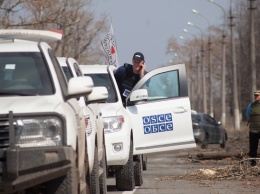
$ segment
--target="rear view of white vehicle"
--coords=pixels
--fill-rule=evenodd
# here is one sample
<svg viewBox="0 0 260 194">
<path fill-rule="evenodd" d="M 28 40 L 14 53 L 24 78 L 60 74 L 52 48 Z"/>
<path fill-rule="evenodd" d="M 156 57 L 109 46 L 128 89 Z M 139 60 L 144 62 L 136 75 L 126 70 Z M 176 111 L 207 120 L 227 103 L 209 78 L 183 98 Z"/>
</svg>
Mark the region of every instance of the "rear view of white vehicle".
<svg viewBox="0 0 260 194">
<path fill-rule="evenodd" d="M 82 108 L 84 113 L 85 119 L 87 121 L 86 125 L 87 145 L 87 152 L 89 164 L 89 172 L 88 179 L 90 187 L 90 192 L 93 194 L 103 194 L 107 193 L 106 176 L 106 158 L 104 132 L 104 126 L 103 122 L 102 113 L 98 103 L 103 102 L 107 99 L 108 95 L 107 89 L 104 87 L 94 87 L 92 93 L 85 97 L 80 97 L 78 101 Z M 58 57 L 58 60 L 65 74 L 68 81 L 74 77 L 82 77 L 83 75 L 76 60 L 72 58 Z"/>
<path fill-rule="evenodd" d="M 93 89 L 93 83 L 91 78 L 87 77 L 82 77 L 72 78 L 68 83 L 52 49 L 46 42 L 56 41 L 61 39 L 61 35 L 54 32 L 47 31 L 27 30 L 0 30 L 0 78 L 0 130 L 1 134 L 0 145 L 0 193 L 32 193 L 32 191 L 47 194 L 68 194 L 87 193 L 86 176 L 87 167 L 85 154 L 86 146 L 86 138 L 85 121 L 82 109 L 79 104 L 76 98 L 90 94 Z"/>
<path fill-rule="evenodd" d="M 191 113 L 190 102 L 188 97 L 185 66 L 183 65 L 177 65 L 156 69 L 146 74 L 136 85 L 131 92 L 126 100 L 126 107 L 123 106 L 119 91 L 114 75 L 115 67 L 104 65 L 81 65 L 80 67 L 85 76 L 91 76 L 96 86 L 106 86 L 109 92 L 107 103 L 100 104 L 104 120 L 107 161 L 108 168 L 110 173 L 115 174 L 116 182 L 116 186 L 118 190 L 133 190 L 135 186 L 141 186 L 143 181 L 142 178 L 142 154 L 159 153 L 179 149 L 191 148 L 196 146 L 193 135 L 191 119 Z"/>
</svg>

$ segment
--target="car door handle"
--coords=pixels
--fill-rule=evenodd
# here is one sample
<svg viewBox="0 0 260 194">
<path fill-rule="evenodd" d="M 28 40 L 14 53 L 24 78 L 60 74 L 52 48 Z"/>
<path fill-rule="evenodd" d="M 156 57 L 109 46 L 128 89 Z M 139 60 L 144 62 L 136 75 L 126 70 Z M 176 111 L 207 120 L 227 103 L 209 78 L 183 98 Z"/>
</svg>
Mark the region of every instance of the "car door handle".
<svg viewBox="0 0 260 194">
<path fill-rule="evenodd" d="M 183 113 L 188 111 L 189 110 L 182 107 L 176 107 L 178 108 L 174 108 L 173 112 L 176 113 Z"/>
</svg>

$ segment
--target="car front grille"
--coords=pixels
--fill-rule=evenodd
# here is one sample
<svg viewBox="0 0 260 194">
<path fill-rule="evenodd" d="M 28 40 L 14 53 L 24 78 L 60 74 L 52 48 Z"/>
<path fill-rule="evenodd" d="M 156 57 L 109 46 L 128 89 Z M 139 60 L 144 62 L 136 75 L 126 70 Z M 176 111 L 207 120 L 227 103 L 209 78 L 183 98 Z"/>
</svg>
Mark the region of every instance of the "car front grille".
<svg viewBox="0 0 260 194">
<path fill-rule="evenodd" d="M 8 117 L 0 117 L 0 149 L 5 149 L 9 147 L 9 121 Z"/>
</svg>

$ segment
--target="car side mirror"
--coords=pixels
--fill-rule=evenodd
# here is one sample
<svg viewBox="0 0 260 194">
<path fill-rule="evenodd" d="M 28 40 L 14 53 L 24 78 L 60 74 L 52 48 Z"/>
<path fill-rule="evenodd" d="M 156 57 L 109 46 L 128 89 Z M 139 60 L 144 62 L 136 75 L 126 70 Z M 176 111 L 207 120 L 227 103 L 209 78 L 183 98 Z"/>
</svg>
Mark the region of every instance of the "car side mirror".
<svg viewBox="0 0 260 194">
<path fill-rule="evenodd" d="M 147 89 L 138 89 L 136 90 L 135 90 L 131 92 L 129 97 L 127 99 L 127 105 L 131 105 L 138 104 L 142 102 L 147 100 L 148 98 L 148 93 Z"/>
<path fill-rule="evenodd" d="M 87 95 L 85 99 L 87 104 L 92 103 L 102 103 L 106 102 L 106 101 L 108 97 L 108 91 L 106 87 L 100 86 L 98 87 L 94 87 L 92 91 L 89 95 Z"/>
<path fill-rule="evenodd" d="M 68 85 L 68 99 L 71 98 L 78 98 L 82 96 L 88 95 L 92 92 L 94 85 L 93 81 L 91 77 L 85 76 L 87 77 L 74 77 L 69 80 Z"/>
<path fill-rule="evenodd" d="M 148 94 L 147 89 L 140 89 L 133 91 L 130 95 L 130 102 L 143 101 L 147 100 L 148 98 Z"/>
</svg>

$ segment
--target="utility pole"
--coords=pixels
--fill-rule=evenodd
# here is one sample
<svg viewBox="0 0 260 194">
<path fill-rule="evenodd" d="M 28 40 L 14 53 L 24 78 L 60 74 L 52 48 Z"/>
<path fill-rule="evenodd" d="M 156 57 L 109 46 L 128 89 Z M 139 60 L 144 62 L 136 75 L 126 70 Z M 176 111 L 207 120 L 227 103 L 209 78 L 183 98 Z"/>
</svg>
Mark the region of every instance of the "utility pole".
<svg viewBox="0 0 260 194">
<path fill-rule="evenodd" d="M 205 113 L 209 112 L 207 110 L 207 103 L 206 86 L 206 79 L 205 75 L 206 76 L 204 60 L 205 57 L 204 52 L 204 46 L 203 39 L 204 35 L 202 29 L 200 28 L 196 25 L 190 22 L 188 22 L 188 25 L 193 26 L 198 29 L 201 33 L 201 62 L 202 74 L 201 72 L 202 79 L 201 77 L 202 81 L 202 107 L 203 105 L 202 110 Z"/>
<path fill-rule="evenodd" d="M 225 26 L 225 20 L 227 17 L 227 15 L 225 9 L 220 5 L 213 0 L 207 0 L 210 2 L 214 4 L 220 8 L 223 12 L 224 16 L 223 30 L 222 39 L 222 74 L 221 91 L 221 122 L 224 127 L 226 124 L 226 43 Z"/>
<path fill-rule="evenodd" d="M 202 108 L 201 110 L 201 77 L 200 75 L 201 71 L 199 63 L 199 56 L 198 51 L 196 55 L 196 59 L 197 75 L 197 89 L 196 98 L 195 105 L 196 103 L 195 109 L 200 112 L 201 112 Z M 183 29 L 184 32 L 189 34 L 193 36 L 197 43 L 198 40 L 196 36 L 192 33 L 186 29 Z M 202 39 L 202 43 L 201 52 L 203 49 L 203 41 Z M 190 25 L 191 25 L 191 23 L 187 24 Z M 202 37 L 203 39 L 203 34 Z"/>
<path fill-rule="evenodd" d="M 221 92 L 221 96 L 222 94 L 221 101 L 222 108 L 221 111 L 221 122 L 224 127 L 226 124 L 226 91 L 225 93 L 226 87 L 226 36 L 224 31 L 223 29 L 222 42 L 222 75 Z"/>
<path fill-rule="evenodd" d="M 196 59 L 197 73 L 197 77 L 198 75 L 197 80 L 197 105 L 196 110 L 199 111 L 201 106 L 201 102 L 200 98 L 201 100 L 200 94 L 201 92 L 200 87 L 201 75 L 200 77 L 201 70 L 199 64 L 199 54 L 197 53 Z"/>
<path fill-rule="evenodd" d="M 191 100 L 191 104 L 194 105 L 195 104 L 194 101 L 195 101 L 194 99 L 193 90 L 193 86 L 194 82 L 191 80 L 193 80 L 192 77 L 193 69 L 192 65 L 193 67 L 192 55 L 190 51 L 189 56 L 190 54 L 189 67 L 189 71 L 187 71 L 188 84 L 188 88 L 189 96 Z M 191 106 L 193 107 L 195 106 Z"/>
<path fill-rule="evenodd" d="M 204 48 L 203 43 L 202 41 L 201 52 L 201 58 L 202 74 L 202 82 L 203 98 L 203 112 L 206 113 L 207 113 L 207 104 L 206 89 L 206 84 L 205 71 L 204 56 L 205 58 L 204 52 Z"/>
<path fill-rule="evenodd" d="M 251 102 L 254 101 L 253 93 L 256 89 L 256 66 L 255 45 L 255 40 L 254 29 L 254 25 L 255 19 L 254 14 L 256 7 L 256 3 L 255 5 L 256 0 L 249 0 L 250 6 L 249 8 L 250 12 L 250 58 L 251 82 L 252 86 L 251 87 Z"/>
<path fill-rule="evenodd" d="M 231 51 L 232 57 L 233 75 L 233 110 L 234 122 L 234 126 L 236 131 L 240 131 L 240 122 L 239 111 L 238 98 L 238 94 L 237 77 L 237 69 L 236 54 L 236 50 L 234 38 L 234 26 L 235 26 L 233 22 L 234 17 L 232 14 L 232 9 L 230 5 L 230 22 L 231 40 Z"/>
<path fill-rule="evenodd" d="M 213 85 L 212 87 L 213 79 L 212 72 L 211 55 L 211 43 L 210 34 L 209 32 L 208 39 L 208 57 L 209 63 L 208 61 L 209 73 L 209 85 L 208 83 L 209 89 L 209 114 L 213 117 Z M 203 86 L 206 89 L 203 92 L 203 101 L 204 113 L 208 113 L 207 101 L 206 86 L 206 79 L 204 76 L 203 79 L 204 77 Z M 207 21 L 208 25 L 208 29 L 210 29 L 210 25 L 211 26 L 209 21 L 208 18 L 199 13 L 197 10 L 193 9 L 192 10 L 193 13 L 198 15 Z"/>
<path fill-rule="evenodd" d="M 211 48 L 212 50 L 211 46 L 212 42 L 211 44 L 210 36 L 209 35 L 208 46 L 208 52 L 209 68 L 209 99 L 210 97 L 209 102 L 209 112 L 210 116 L 214 117 L 213 102 L 213 87 L 212 82 L 213 84 L 212 68 L 212 59 Z"/>
</svg>

